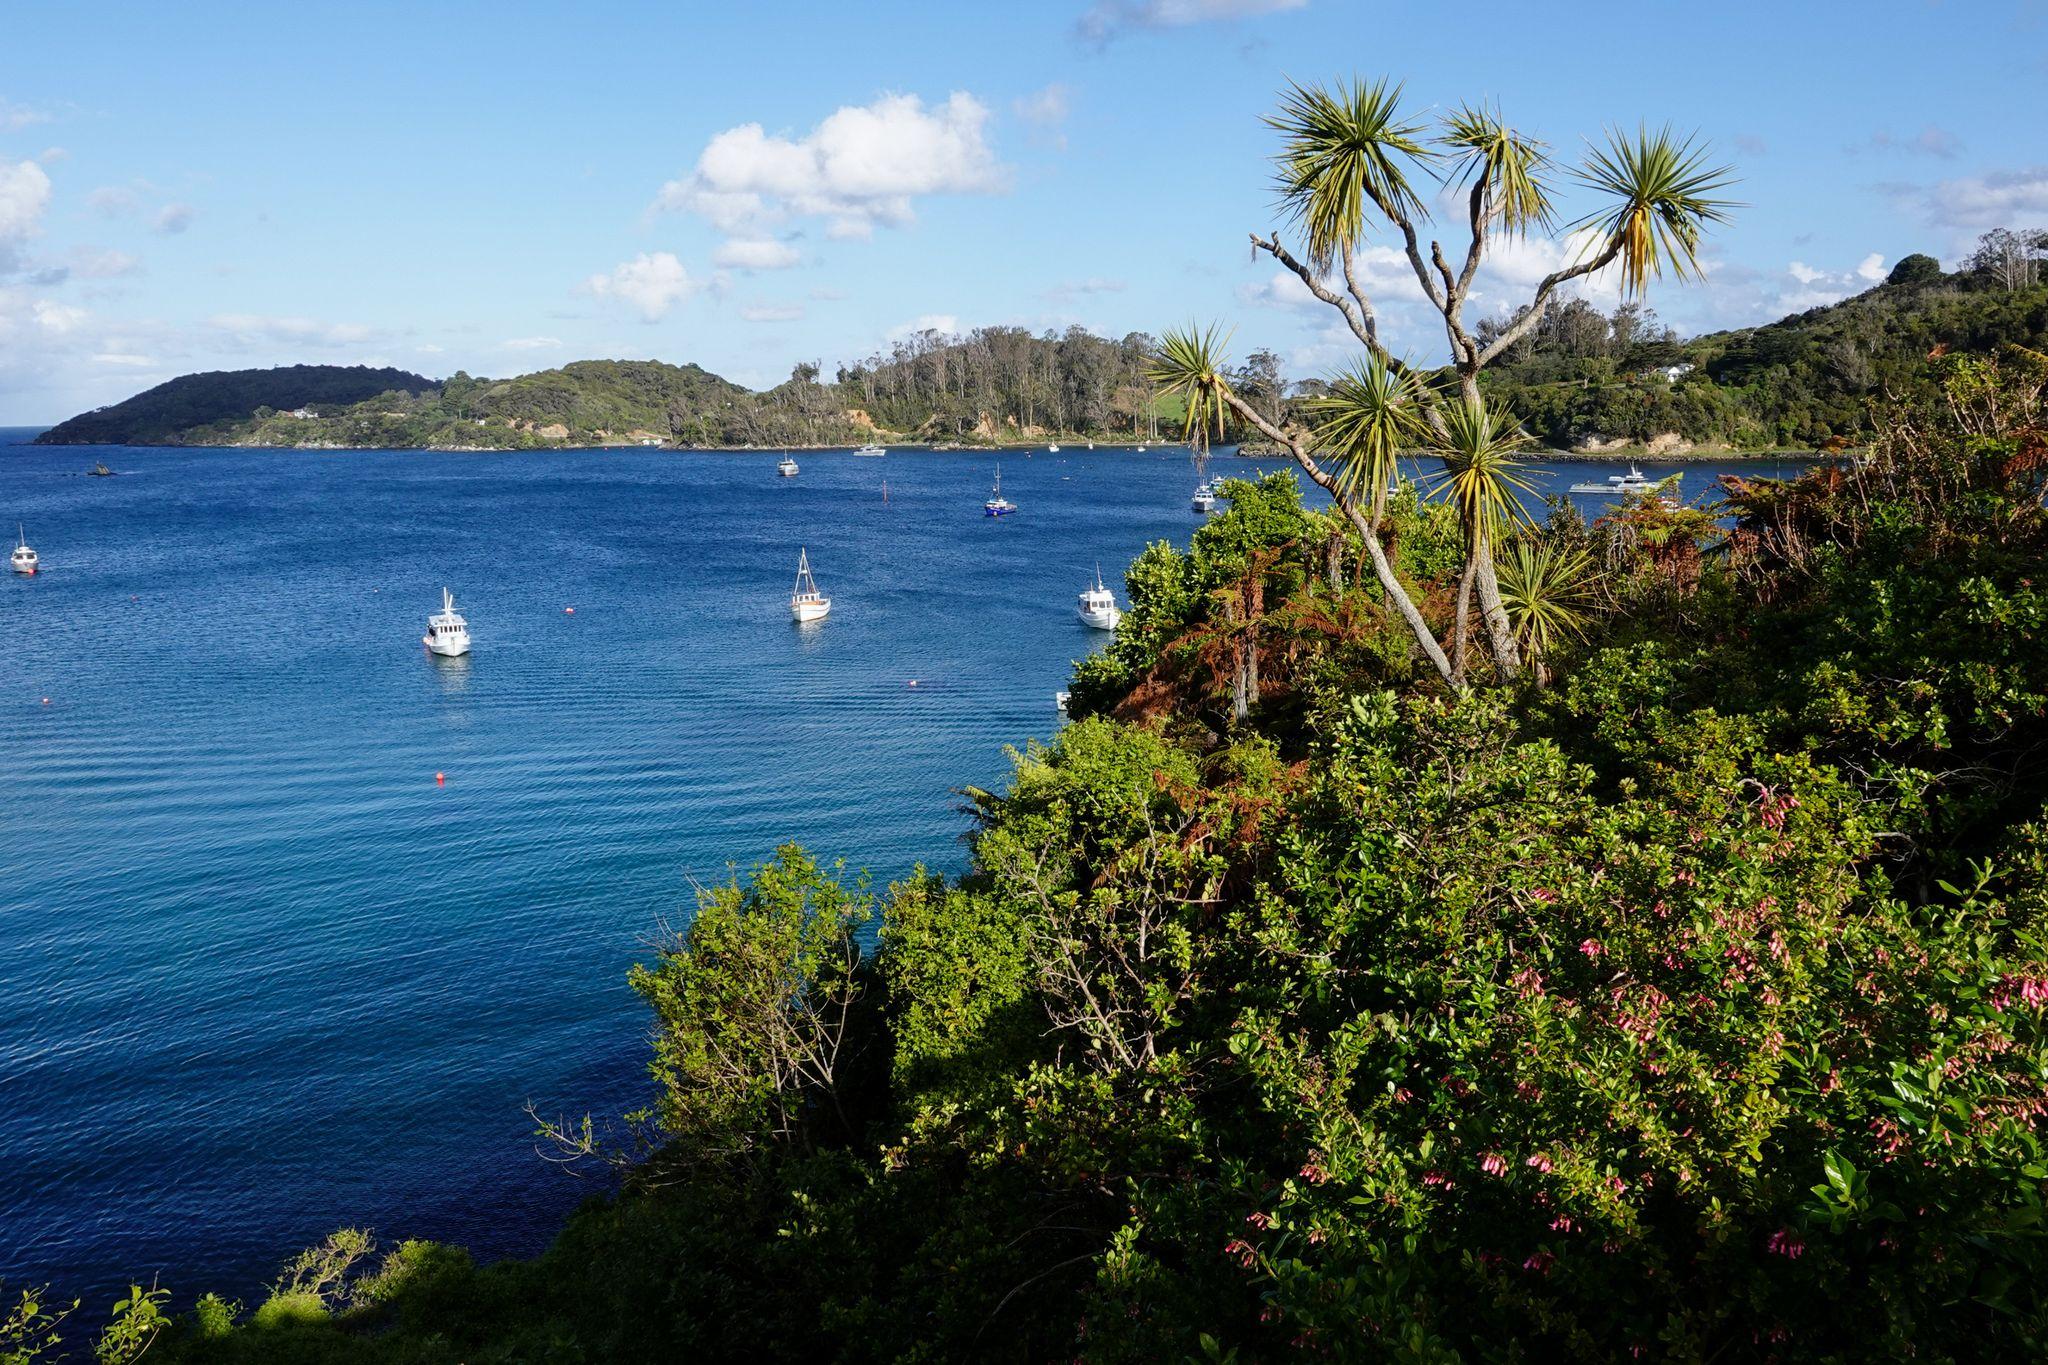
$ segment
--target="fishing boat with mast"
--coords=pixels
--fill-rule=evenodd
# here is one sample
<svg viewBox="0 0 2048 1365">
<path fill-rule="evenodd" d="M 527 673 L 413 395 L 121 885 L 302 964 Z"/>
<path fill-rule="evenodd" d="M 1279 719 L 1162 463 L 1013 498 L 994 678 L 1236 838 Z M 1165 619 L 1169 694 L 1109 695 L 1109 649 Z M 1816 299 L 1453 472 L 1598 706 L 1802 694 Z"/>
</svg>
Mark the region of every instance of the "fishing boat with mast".
<svg viewBox="0 0 2048 1365">
<path fill-rule="evenodd" d="M 25 536 L 25 527 L 18 523 L 18 545 L 11 554 L 10 564 L 14 573 L 26 575 L 35 575 L 39 569 L 39 558 L 37 552 L 26 543 Z"/>
<path fill-rule="evenodd" d="M 808 563 L 807 549 L 801 548 L 796 579 L 790 599 L 790 606 L 793 620 L 799 623 L 807 623 L 825 619 L 831 608 L 831 600 L 818 589 Z"/>
<path fill-rule="evenodd" d="M 1078 594 L 1077 615 L 1084 625 L 1098 630 L 1114 630 L 1120 620 L 1121 612 L 1115 601 L 1114 594 L 1103 583 L 1098 563 L 1093 584 Z"/>
<path fill-rule="evenodd" d="M 995 470 L 995 481 L 991 497 L 984 504 L 985 517 L 1000 517 L 1015 513 L 1018 509 L 1015 503 L 1003 497 L 1001 489 L 1000 468 L 999 463 Z"/>
<path fill-rule="evenodd" d="M 465 618 L 455 611 L 451 591 L 444 586 L 442 610 L 430 616 L 427 633 L 423 638 L 423 644 L 430 653 L 443 657 L 460 657 L 470 652 L 471 642 Z"/>
</svg>

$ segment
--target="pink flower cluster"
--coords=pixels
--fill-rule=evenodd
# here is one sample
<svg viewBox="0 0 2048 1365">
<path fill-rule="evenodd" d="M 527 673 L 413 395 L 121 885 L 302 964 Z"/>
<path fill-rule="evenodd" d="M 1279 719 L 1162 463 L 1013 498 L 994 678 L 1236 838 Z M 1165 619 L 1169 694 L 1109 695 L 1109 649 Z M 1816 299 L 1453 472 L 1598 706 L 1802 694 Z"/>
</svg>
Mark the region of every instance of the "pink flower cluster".
<svg viewBox="0 0 2048 1365">
<path fill-rule="evenodd" d="M 1767 1248 L 1770 1253 L 1796 1259 L 1802 1255 L 1805 1248 L 1803 1241 L 1788 1229 L 1780 1229 L 1768 1239 Z"/>
<path fill-rule="evenodd" d="M 2002 1011 L 2010 1008 L 2016 998 L 2024 1008 L 2032 1009 L 2048 1006 L 2048 979 L 2030 976 L 2018 977 L 2008 975 L 2000 978 L 1989 993 L 1989 1000 L 1993 1007 Z"/>
</svg>

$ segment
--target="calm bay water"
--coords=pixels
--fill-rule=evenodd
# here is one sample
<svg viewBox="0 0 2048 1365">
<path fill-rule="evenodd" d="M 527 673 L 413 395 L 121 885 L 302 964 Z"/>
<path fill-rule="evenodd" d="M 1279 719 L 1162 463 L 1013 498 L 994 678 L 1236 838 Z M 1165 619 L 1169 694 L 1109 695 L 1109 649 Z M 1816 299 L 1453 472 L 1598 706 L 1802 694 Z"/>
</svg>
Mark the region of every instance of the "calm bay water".
<svg viewBox="0 0 2048 1365">
<path fill-rule="evenodd" d="M 773 454 L 640 451 L 524 453 L 214 451 L 11 447 L 0 430 L 0 522 L 24 521 L 45 572 L 0 583 L 0 754 L 7 780 L 0 882 L 0 1279 L 87 1293 L 159 1272 L 181 1299 L 209 1286 L 245 1296 L 290 1252 L 345 1223 L 463 1243 L 484 1257 L 535 1251 L 588 1189 L 535 1158 L 523 1109 L 616 1112 L 644 1099 L 645 1019 L 622 978 L 662 923 L 686 920 L 693 890 L 793 839 L 889 878 L 921 861 L 950 872 L 964 861 L 956 787 L 1004 783 L 1003 745 L 1051 734 L 1070 661 L 1101 642 L 1073 618 L 1073 597 L 1098 561 L 1111 581 L 1148 540 L 1190 535 L 1186 452 L 1076 451 L 1004 459 L 1004 489 L 1024 510 L 998 522 L 981 517 L 991 458 L 965 453 L 800 453 L 801 477 L 776 479 Z M 476 652 L 465 662 L 429 659 L 418 640 L 445 583 L 470 621 Z M 822 626 L 794 628 L 785 604 L 800 544 L 836 604 Z M 1545 487 L 1605 476 L 1616 467 L 1552 461 Z M 1687 466 L 1686 488 L 1698 494 L 1726 466 Z M 83 477 L 103 457 L 119 478 Z"/>
</svg>

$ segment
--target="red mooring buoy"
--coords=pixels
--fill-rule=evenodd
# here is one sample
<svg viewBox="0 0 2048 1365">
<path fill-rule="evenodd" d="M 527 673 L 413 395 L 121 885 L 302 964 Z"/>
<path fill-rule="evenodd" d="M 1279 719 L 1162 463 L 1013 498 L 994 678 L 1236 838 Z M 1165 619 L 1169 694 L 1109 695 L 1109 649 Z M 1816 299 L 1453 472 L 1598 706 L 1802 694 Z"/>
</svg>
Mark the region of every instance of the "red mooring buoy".
<svg viewBox="0 0 2048 1365">
<path fill-rule="evenodd" d="M 445 785 L 445 772 L 436 771 L 435 778 L 437 785 Z"/>
</svg>

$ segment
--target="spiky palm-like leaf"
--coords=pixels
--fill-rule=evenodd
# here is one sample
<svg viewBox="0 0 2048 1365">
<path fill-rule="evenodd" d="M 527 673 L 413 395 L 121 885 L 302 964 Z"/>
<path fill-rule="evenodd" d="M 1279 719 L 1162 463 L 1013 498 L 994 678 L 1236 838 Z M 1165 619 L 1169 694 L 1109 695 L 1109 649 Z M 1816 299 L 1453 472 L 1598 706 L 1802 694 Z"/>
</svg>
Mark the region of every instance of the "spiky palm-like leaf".
<svg viewBox="0 0 2048 1365">
<path fill-rule="evenodd" d="M 1148 376 L 1162 393 L 1181 396 L 1185 407 L 1184 440 L 1196 450 L 1206 450 L 1212 434 L 1222 435 L 1228 411 L 1225 349 L 1229 335 L 1219 335 L 1217 327 L 1198 328 L 1192 325 L 1184 331 L 1170 331 L 1164 336 L 1148 368 Z"/>
<path fill-rule="evenodd" d="M 1500 558 L 1498 573 L 1502 601 L 1519 641 L 1533 658 L 1542 658 L 1564 638 L 1583 638 L 1594 606 L 1597 571 L 1591 556 L 1582 548 L 1561 546 L 1548 542 L 1517 538 Z"/>
<path fill-rule="evenodd" d="M 1364 489 L 1375 524 L 1382 518 L 1386 493 L 1397 472 L 1399 454 L 1425 441 L 1429 431 L 1423 407 L 1427 397 L 1420 382 L 1410 372 L 1394 370 L 1375 355 L 1330 378 L 1326 392 L 1306 401 L 1315 448 L 1333 457 L 1337 490 L 1345 499 L 1355 501 Z"/>
<path fill-rule="evenodd" d="M 1708 149 L 1694 137 L 1680 139 L 1668 126 L 1654 131 L 1641 125 L 1633 136 L 1610 129 L 1607 149 L 1592 148 L 1578 178 L 1615 201 L 1574 221 L 1570 227 L 1596 229 L 1587 251 L 1599 255 L 1616 246 L 1625 294 L 1640 294 L 1649 280 L 1668 273 L 1678 279 L 1701 276 L 1697 253 L 1704 227 L 1726 221 L 1736 202 L 1712 196 L 1733 181 L 1733 167 L 1708 165 Z"/>
<path fill-rule="evenodd" d="M 1333 86 L 1290 84 L 1277 111 L 1265 121 L 1284 137 L 1283 149 L 1275 158 L 1281 200 L 1304 231 L 1311 261 L 1322 270 L 1361 238 L 1368 210 L 1417 222 L 1428 217 L 1427 205 L 1411 183 L 1405 163 L 1424 164 L 1437 154 L 1422 141 L 1423 126 L 1406 121 L 1399 108 L 1402 86 L 1378 82 L 1337 83 Z"/>
<path fill-rule="evenodd" d="M 1520 135 L 1506 125 L 1497 111 L 1481 106 L 1462 105 L 1444 118 L 1441 142 L 1454 150 L 1455 160 L 1444 181 L 1462 188 L 1478 177 L 1485 184 L 1493 221 L 1508 233 L 1520 235 L 1533 226 L 1548 231 L 1554 226 L 1554 211 L 1544 173 L 1553 164 L 1543 143 Z"/>
<path fill-rule="evenodd" d="M 1523 465 L 1518 456 L 1531 440 L 1518 422 L 1498 408 L 1482 400 L 1443 404 L 1439 413 L 1443 428 L 1434 450 L 1445 464 L 1429 490 L 1455 505 L 1470 545 L 1477 546 L 1482 538 L 1497 545 L 1515 524 L 1530 524 L 1529 515 L 1519 495 L 1535 493 L 1532 485 L 1522 476 Z"/>
</svg>

